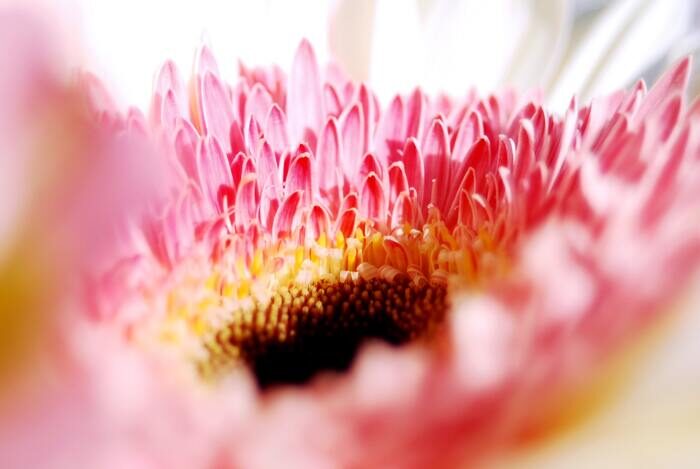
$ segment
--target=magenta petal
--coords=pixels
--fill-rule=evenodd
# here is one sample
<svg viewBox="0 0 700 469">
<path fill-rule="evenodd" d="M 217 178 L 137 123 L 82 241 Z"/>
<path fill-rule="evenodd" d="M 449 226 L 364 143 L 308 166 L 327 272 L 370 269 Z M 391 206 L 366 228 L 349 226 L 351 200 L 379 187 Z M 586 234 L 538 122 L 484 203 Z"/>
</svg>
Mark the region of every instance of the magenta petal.
<svg viewBox="0 0 700 469">
<path fill-rule="evenodd" d="M 417 188 L 419 201 L 422 200 L 423 195 L 424 177 L 424 167 L 422 154 L 418 147 L 417 141 L 410 137 L 406 142 L 403 152 L 403 161 L 406 174 L 410 187 Z"/>
<path fill-rule="evenodd" d="M 489 164 L 491 160 L 490 150 L 490 146 L 488 141 L 485 137 L 481 137 L 472 145 L 468 152 L 452 177 L 450 184 L 450 188 L 446 199 L 448 206 L 454 203 L 458 192 L 465 188 L 466 181 L 465 178 L 469 169 L 472 169 L 472 174 L 476 177 L 481 177 L 485 174 L 486 168 Z M 475 187 L 470 190 L 475 190 Z"/>
<path fill-rule="evenodd" d="M 450 175 L 449 171 L 450 159 L 450 151 L 447 130 L 442 119 L 435 119 L 432 124 L 426 135 L 422 150 L 423 159 L 425 168 L 424 191 L 424 196 L 423 203 L 425 207 L 429 201 L 442 208 L 445 197 L 444 191 L 435 201 L 430 201 L 429 198 L 433 181 L 438 181 L 445 187 L 449 187 Z"/>
<path fill-rule="evenodd" d="M 388 213 L 385 204 L 384 188 L 381 181 L 376 173 L 370 173 L 365 179 L 360 194 L 360 203 L 359 210 L 361 215 L 382 221 L 382 214 Z"/>
<path fill-rule="evenodd" d="M 235 227 L 238 232 L 243 232 L 249 226 L 251 222 L 257 218 L 257 212 L 259 204 L 259 198 L 257 190 L 257 181 L 254 175 L 248 175 L 243 178 L 238 186 L 236 194 L 235 209 Z"/>
<path fill-rule="evenodd" d="M 383 179 L 384 171 L 382 166 L 375 155 L 372 153 L 366 153 L 362 158 L 360 164 L 358 172 L 358 180 L 363 180 L 370 173 L 374 172 L 378 177 L 381 181 Z"/>
<path fill-rule="evenodd" d="M 357 225 L 357 220 L 358 212 L 356 208 L 350 208 L 341 212 L 336 225 L 336 232 L 340 232 L 346 237 L 351 236 L 354 232 Z"/>
<path fill-rule="evenodd" d="M 307 227 L 307 236 L 309 236 L 309 240 L 314 241 L 318 239 L 322 234 L 327 235 L 329 234 L 330 224 L 330 217 L 326 210 L 320 205 L 314 204 L 310 212 L 309 213 Z"/>
<path fill-rule="evenodd" d="M 297 226 L 298 217 L 300 216 L 300 204 L 302 197 L 301 190 L 288 195 L 281 204 L 275 215 L 272 230 L 273 238 L 278 239 L 285 238 L 291 236 L 294 227 Z"/>
<path fill-rule="evenodd" d="M 302 198 L 303 206 L 309 206 L 316 195 L 315 184 L 315 178 L 313 164 L 310 154 L 305 153 L 296 157 L 292 162 L 285 181 L 287 193 L 302 192 Z"/>
</svg>

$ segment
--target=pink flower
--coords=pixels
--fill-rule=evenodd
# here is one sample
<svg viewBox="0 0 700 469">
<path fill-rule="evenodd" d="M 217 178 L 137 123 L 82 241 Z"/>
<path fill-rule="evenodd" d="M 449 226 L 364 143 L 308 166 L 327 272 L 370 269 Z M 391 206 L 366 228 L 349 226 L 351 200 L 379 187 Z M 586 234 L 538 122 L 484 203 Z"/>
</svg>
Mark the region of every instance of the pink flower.
<svg viewBox="0 0 700 469">
<path fill-rule="evenodd" d="M 2 440 L 14 448 L 12 463 L 48 467 L 451 467 L 482 463 L 501 450 L 535 439 L 557 425 L 577 390 L 585 389 L 604 363 L 657 320 L 686 285 L 700 263 L 698 106 L 684 103 L 690 60 L 679 61 L 648 93 L 644 84 L 582 104 L 574 98 L 564 116 L 547 112 L 535 95 L 506 91 L 480 98 L 473 90 L 461 98 L 429 97 L 419 90 L 395 97 L 383 110 L 369 86 L 348 81 L 340 72 L 322 74 L 310 44 L 302 41 L 287 77 L 278 69 L 242 69 L 238 83 L 226 84 L 208 47 L 200 48 L 188 86 L 170 61 L 158 73 L 148 119 L 135 110 L 121 114 L 94 77 L 84 76 L 94 131 L 113 153 L 151 158 L 165 189 L 135 194 L 111 206 L 125 208 L 111 218 L 121 236 L 101 246 L 99 262 L 89 263 L 89 313 L 59 327 L 63 366 L 50 396 L 37 402 L 29 429 L 24 413 L 5 427 L 16 431 Z M 130 192 L 134 174 L 113 171 L 118 195 Z M 58 421 L 63 427 L 57 444 L 47 444 Z M 32 452 L 32 441 L 39 441 L 46 451 Z"/>
</svg>

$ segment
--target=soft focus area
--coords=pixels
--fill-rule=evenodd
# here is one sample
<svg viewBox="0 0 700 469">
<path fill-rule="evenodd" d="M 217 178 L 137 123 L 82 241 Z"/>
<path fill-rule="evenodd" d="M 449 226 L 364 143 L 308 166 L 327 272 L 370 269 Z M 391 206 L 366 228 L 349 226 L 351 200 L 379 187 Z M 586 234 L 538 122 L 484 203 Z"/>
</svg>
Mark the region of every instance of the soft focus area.
<svg viewBox="0 0 700 469">
<path fill-rule="evenodd" d="M 11 0 L 0 3 L 0 465 L 4 468 L 370 468 L 700 468 L 700 80 L 700 2 L 693 0 L 265 0 L 261 1 Z"/>
</svg>

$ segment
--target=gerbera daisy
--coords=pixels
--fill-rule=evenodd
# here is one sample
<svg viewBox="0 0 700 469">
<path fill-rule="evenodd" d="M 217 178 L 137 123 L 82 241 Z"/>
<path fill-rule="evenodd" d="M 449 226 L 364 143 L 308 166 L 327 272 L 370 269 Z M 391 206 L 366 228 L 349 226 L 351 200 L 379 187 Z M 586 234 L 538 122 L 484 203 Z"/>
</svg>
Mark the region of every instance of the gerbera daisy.
<svg viewBox="0 0 700 469">
<path fill-rule="evenodd" d="M 188 83 L 170 61 L 157 74 L 148 116 L 134 108 L 122 113 L 95 76 L 83 74 L 78 85 L 87 102 L 80 138 L 104 148 L 94 154 L 105 160 L 146 159 L 157 168 L 158 191 L 143 191 L 131 172 L 113 170 L 114 180 L 139 187 L 138 196 L 105 205 L 119 242 L 98 243 L 100 258 L 73 266 L 87 271 L 88 313 L 60 324 L 58 383 L 34 405 L 44 412 L 25 423 L 8 420 L 15 447 L 9 465 L 124 467 L 449 467 L 483 463 L 498 450 L 539 437 L 568 419 L 599 368 L 661 315 L 690 279 L 700 260 L 698 105 L 686 105 L 684 93 L 691 61 L 680 60 L 648 92 L 644 83 L 583 104 L 573 97 L 565 113 L 549 112 L 536 93 L 504 92 L 482 96 L 471 90 L 460 97 L 428 96 L 419 89 L 393 97 L 384 108 L 368 85 L 350 80 L 335 68 L 322 73 L 310 43 L 303 41 L 289 70 L 241 67 L 238 81 L 227 84 L 209 47 L 200 47 Z M 81 242 L 105 233 L 72 231 Z M 111 202 L 95 185 L 88 185 L 88 193 Z M 48 451 L 34 452 L 30 434 Z M 52 436 L 57 422 L 67 430 Z"/>
<path fill-rule="evenodd" d="M 110 300 L 99 317 L 126 334 L 128 346 L 164 360 L 198 386 L 213 387 L 245 369 L 255 378 L 267 410 L 252 418 L 251 440 L 231 457 L 245 466 L 261 464 L 262 444 L 277 447 L 284 415 L 291 411 L 300 427 L 327 419 L 324 442 L 304 442 L 306 431 L 287 435 L 311 457 L 327 457 L 341 465 L 375 465 L 390 461 L 403 466 L 463 462 L 511 439 L 536 422 L 547 405 L 533 402 L 534 396 L 560 397 L 563 389 L 586 378 L 595 364 L 651 319 L 697 264 L 699 238 L 693 218 L 697 210 L 693 111 L 684 107 L 682 94 L 690 63 L 686 60 L 673 67 L 648 94 L 643 84 L 580 107 L 574 99 L 566 115 L 549 114 L 531 96 L 508 93 L 480 98 L 472 92 L 460 100 L 430 99 L 419 90 L 394 98 L 383 113 L 369 87 L 335 76 L 323 79 L 310 44 L 302 42 L 287 79 L 276 69 L 243 70 L 239 83 L 229 87 L 219 75 L 216 61 L 207 46 L 199 49 L 189 94 L 172 62 L 157 75 L 150 124 L 132 112 L 127 119 L 100 101 L 98 119 L 137 134 L 149 129 L 172 169 L 170 197 L 132 225 L 133 252 L 119 258 L 103 278 L 108 289 L 95 297 Z M 410 348 L 368 348 L 347 376 L 313 380 L 320 372 L 348 370 L 359 347 L 372 339 Z M 399 448 L 434 431 L 442 438 L 405 454 Z M 306 383 L 306 388 L 287 388 L 282 395 L 265 393 L 291 383 Z"/>
</svg>

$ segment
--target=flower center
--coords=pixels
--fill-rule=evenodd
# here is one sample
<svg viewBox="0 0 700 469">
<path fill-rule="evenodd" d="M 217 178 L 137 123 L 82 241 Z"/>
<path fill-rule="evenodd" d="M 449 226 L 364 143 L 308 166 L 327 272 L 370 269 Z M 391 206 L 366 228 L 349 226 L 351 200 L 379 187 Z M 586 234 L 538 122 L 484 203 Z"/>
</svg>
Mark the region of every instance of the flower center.
<svg viewBox="0 0 700 469">
<path fill-rule="evenodd" d="M 140 328 L 149 343 L 172 343 L 170 350 L 196 366 L 197 373 L 207 381 L 215 381 L 235 368 L 248 367 L 262 389 L 277 384 L 297 384 L 306 382 L 320 372 L 345 370 L 350 366 L 359 347 L 368 341 L 377 340 L 397 346 L 415 340 L 434 341 L 448 312 L 450 291 L 456 288 L 471 288 L 495 275 L 500 275 L 505 267 L 502 246 L 491 242 L 487 232 L 477 233 L 458 225 L 451 229 L 437 217 L 428 221 L 419 229 L 405 225 L 391 229 L 367 221 L 357 224 L 352 231 L 325 234 L 309 239 L 293 233 L 280 240 L 262 234 L 253 241 L 240 234 L 224 235 L 219 254 L 212 256 L 207 252 L 193 256 L 174 269 L 165 289 L 162 284 L 155 287 L 151 307 L 165 306 L 165 316 L 146 315 L 151 324 Z"/>
<path fill-rule="evenodd" d="M 245 363 L 254 373 L 261 388 L 280 383 L 303 383 L 322 370 L 343 371 L 350 365 L 359 346 L 368 339 L 379 339 L 395 345 L 431 335 L 443 320 L 447 306 L 447 293 L 444 285 L 411 282 L 406 275 L 400 275 L 392 281 L 376 278 L 369 280 L 348 278 L 344 281 L 321 280 L 306 286 L 281 287 L 267 304 L 255 304 L 251 310 L 235 312 L 230 320 L 207 345 L 211 355 L 206 364 L 209 370 Z"/>
</svg>

